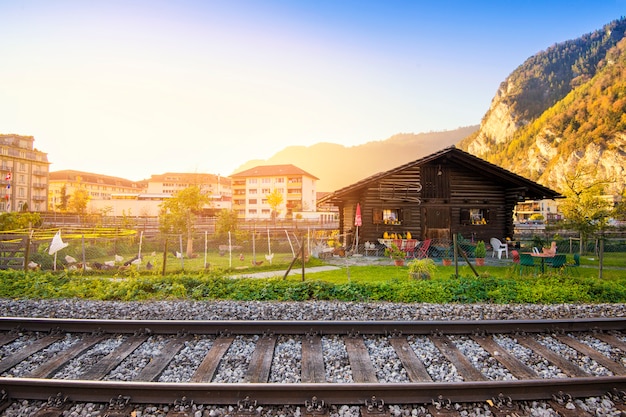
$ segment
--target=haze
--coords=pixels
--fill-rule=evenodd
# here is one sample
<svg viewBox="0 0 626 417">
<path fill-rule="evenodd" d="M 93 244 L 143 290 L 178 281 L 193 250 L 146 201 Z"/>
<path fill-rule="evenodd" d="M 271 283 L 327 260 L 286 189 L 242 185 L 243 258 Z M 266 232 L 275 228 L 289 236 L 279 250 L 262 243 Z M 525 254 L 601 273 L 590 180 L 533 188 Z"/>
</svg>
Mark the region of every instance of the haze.
<svg viewBox="0 0 626 417">
<path fill-rule="evenodd" d="M 163 172 L 204 172 L 227 175 L 250 159 L 267 158 L 287 146 L 331 142 L 349 146 L 387 138 L 397 133 L 449 130 L 479 123 L 500 83 L 527 58 L 555 43 L 576 38 L 623 16 L 625 1 L 324 1 L 238 0 L 216 1 L 0 1 L 0 132 L 35 136 L 35 146 L 48 154 L 52 170 L 74 169 L 138 180 Z"/>
</svg>

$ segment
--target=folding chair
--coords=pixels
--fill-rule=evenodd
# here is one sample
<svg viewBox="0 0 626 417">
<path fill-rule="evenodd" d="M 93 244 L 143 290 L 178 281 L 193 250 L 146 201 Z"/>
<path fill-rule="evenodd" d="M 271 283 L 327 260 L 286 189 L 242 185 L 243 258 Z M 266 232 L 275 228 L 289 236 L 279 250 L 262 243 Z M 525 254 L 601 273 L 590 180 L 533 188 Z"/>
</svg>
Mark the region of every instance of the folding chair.
<svg viewBox="0 0 626 417">
<path fill-rule="evenodd" d="M 403 249 L 404 250 L 406 254 L 406 258 L 415 258 L 415 252 L 417 244 L 417 240 L 413 239 L 407 239 L 405 245 Z"/>
<path fill-rule="evenodd" d="M 426 239 L 428 240 L 423 241 L 421 245 L 417 248 L 417 257 L 420 258 L 427 258 L 428 256 L 428 252 L 430 247 L 431 241 L 431 239 Z"/>
</svg>

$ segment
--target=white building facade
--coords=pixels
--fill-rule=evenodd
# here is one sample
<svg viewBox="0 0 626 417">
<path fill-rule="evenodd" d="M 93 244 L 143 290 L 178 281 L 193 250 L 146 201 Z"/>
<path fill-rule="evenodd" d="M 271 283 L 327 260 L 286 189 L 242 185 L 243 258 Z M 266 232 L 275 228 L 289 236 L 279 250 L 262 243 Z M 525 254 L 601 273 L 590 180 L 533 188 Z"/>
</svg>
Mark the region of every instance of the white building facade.
<svg viewBox="0 0 626 417">
<path fill-rule="evenodd" d="M 275 165 L 259 166 L 231 175 L 233 196 L 232 207 L 237 213 L 239 217 L 248 220 L 258 219 L 263 220 L 272 219 L 271 195 L 278 194 L 282 197 L 282 203 L 276 207 L 276 218 L 288 219 L 302 217 L 309 217 L 306 213 L 315 213 L 317 200 L 316 195 L 316 183 L 318 178 L 291 164 Z"/>
</svg>

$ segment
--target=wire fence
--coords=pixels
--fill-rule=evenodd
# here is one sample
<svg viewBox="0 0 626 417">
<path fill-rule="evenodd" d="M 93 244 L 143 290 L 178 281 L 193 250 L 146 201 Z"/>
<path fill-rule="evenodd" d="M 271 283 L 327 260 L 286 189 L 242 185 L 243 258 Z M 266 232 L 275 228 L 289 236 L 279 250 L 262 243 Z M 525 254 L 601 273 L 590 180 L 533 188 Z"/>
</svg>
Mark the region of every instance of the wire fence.
<svg viewBox="0 0 626 417">
<path fill-rule="evenodd" d="M 336 229 L 321 229 L 297 227 L 275 227 L 266 223 L 265 227 L 254 225 L 220 236 L 205 229 L 188 236 L 177 234 L 147 233 L 142 230 L 113 227 L 55 227 L 4 232 L 0 236 L 0 269 L 16 269 L 67 270 L 77 269 L 113 271 L 131 269 L 137 271 L 150 270 L 161 273 L 183 270 L 188 271 L 200 271 L 218 268 L 227 269 L 267 268 L 290 263 L 299 256 L 302 246 L 306 255 L 321 258 L 350 256 L 356 254 L 381 257 L 385 255 L 385 245 L 379 242 L 356 242 L 348 235 L 340 235 Z M 509 241 L 509 251 L 530 252 L 535 247 L 549 246 L 551 241 L 556 241 L 557 253 L 574 254 L 626 253 L 626 237 L 610 237 L 596 236 L 581 244 L 580 238 L 552 236 L 528 236 L 524 239 Z M 426 254 L 430 258 L 441 259 L 451 257 L 453 252 L 451 239 L 432 239 Z M 459 236 L 457 242 L 460 249 L 468 258 L 475 258 L 476 241 Z M 51 252 L 52 242 L 58 234 L 63 243 L 63 248 Z M 486 242 L 488 256 L 491 256 L 491 246 Z"/>
<path fill-rule="evenodd" d="M 336 231 L 269 228 L 240 230 L 220 236 L 204 231 L 197 232 L 190 235 L 151 233 L 129 229 L 99 227 L 91 228 L 71 227 L 3 232 L 0 236 L 0 269 L 83 270 L 150 270 L 161 272 L 180 270 L 191 271 L 219 268 L 236 269 L 257 268 L 289 263 L 299 256 L 303 245 L 307 255 L 333 242 L 338 236 Z M 55 245 L 55 237 L 61 241 Z"/>
</svg>

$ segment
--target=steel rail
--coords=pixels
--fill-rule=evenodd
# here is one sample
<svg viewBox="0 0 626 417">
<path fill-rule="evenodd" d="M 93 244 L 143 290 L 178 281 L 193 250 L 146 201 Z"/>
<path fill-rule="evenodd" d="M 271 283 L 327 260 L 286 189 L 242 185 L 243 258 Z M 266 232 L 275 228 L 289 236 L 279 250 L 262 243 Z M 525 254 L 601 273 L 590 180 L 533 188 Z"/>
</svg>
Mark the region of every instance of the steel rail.
<svg viewBox="0 0 626 417">
<path fill-rule="evenodd" d="M 193 334 L 261 334 L 265 333 L 294 335 L 323 334 L 351 335 L 356 334 L 424 334 L 456 334 L 483 333 L 487 334 L 506 333 L 533 333 L 583 331 L 595 331 L 602 332 L 626 330 L 626 318 L 598 318 L 543 320 L 477 320 L 423 321 L 283 321 L 277 320 L 259 321 L 235 320 L 110 320 L 4 317 L 0 317 L 0 331 L 10 331 L 17 328 L 28 331 L 48 331 L 55 329 L 66 332 L 91 332 L 98 331 L 112 333 L 134 333 L 144 331 L 155 334 L 176 334 L 182 331 Z"/>
<path fill-rule="evenodd" d="M 13 399 L 45 400 L 61 393 L 73 402 L 107 402 L 121 395 L 130 397 L 130 403 L 170 404 L 183 398 L 202 404 L 226 405 L 235 404 L 247 398 L 263 405 L 302 405 L 314 397 L 328 404 L 362 404 L 374 396 L 390 404 L 429 403 L 439 397 L 454 402 L 472 402 L 489 400 L 501 394 L 514 400 L 531 400 L 550 399 L 555 395 L 566 393 L 575 398 L 604 395 L 615 390 L 622 391 L 626 388 L 626 377 L 598 377 L 497 381 L 441 383 L 305 383 L 301 384 L 243 383 L 222 384 L 214 383 L 174 383 L 50 380 L 19 378 L 0 378 L 0 387 Z"/>
</svg>

